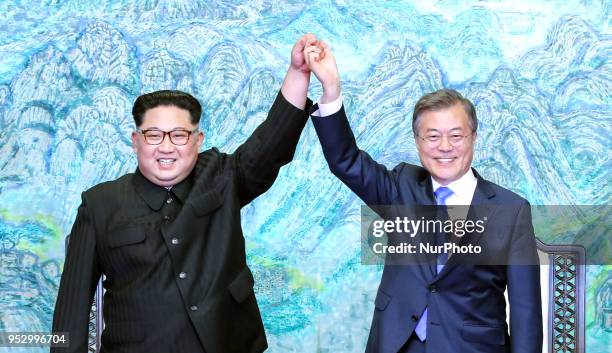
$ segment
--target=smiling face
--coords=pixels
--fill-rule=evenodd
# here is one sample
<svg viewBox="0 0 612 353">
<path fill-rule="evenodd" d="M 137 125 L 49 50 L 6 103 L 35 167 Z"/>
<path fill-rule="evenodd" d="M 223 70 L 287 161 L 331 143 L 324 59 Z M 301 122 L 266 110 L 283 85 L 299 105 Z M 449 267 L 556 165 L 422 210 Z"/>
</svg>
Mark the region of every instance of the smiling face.
<svg viewBox="0 0 612 353">
<path fill-rule="evenodd" d="M 418 136 L 423 138 L 416 138 L 420 161 L 424 168 L 428 170 L 434 179 L 442 185 L 447 185 L 463 176 L 469 171 L 472 161 L 474 144 L 476 137 L 476 132 L 472 132 L 468 116 L 462 105 L 458 103 L 444 109 L 423 111 L 418 120 Z M 453 135 L 467 136 L 458 143 L 452 143 L 448 138 Z M 422 139 L 431 136 L 442 136 L 439 142 L 433 143 Z"/>
<path fill-rule="evenodd" d="M 133 149 L 137 155 L 138 167 L 143 176 L 155 184 L 164 187 L 176 185 L 189 175 L 197 162 L 198 152 L 205 137 L 201 131 L 191 135 L 186 145 L 180 146 L 172 144 L 167 134 L 160 145 L 148 145 L 142 133 L 132 132 L 132 138 Z M 165 132 L 179 129 L 192 131 L 199 127 L 192 123 L 189 111 L 173 106 L 158 106 L 145 112 L 139 130 L 146 130 L 157 129 Z"/>
</svg>

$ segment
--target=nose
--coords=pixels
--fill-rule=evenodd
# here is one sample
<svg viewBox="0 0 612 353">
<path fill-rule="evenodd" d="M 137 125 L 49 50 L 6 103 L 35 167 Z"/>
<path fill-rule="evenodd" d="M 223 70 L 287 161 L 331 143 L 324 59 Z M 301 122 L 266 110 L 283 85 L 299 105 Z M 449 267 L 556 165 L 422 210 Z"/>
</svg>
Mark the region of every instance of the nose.
<svg viewBox="0 0 612 353">
<path fill-rule="evenodd" d="M 161 153 L 162 152 L 168 153 L 173 151 L 175 147 L 171 142 L 170 140 L 170 136 L 167 134 L 166 134 L 163 139 L 161 144 L 159 146 L 158 144 L 158 149 Z"/>
<path fill-rule="evenodd" d="M 453 145 L 450 142 L 449 136 L 443 135 L 442 134 L 441 139 L 438 148 L 441 151 L 450 151 L 453 149 Z"/>
</svg>

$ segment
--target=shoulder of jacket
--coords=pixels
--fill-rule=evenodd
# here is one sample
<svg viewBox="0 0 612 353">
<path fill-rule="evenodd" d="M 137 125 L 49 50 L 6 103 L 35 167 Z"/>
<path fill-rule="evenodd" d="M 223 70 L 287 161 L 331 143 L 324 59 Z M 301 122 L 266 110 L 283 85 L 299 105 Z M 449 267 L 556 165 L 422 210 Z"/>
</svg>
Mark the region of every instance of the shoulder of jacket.
<svg viewBox="0 0 612 353">
<path fill-rule="evenodd" d="M 102 182 L 93 186 L 85 191 L 84 193 L 89 199 L 93 198 L 97 198 L 101 196 L 106 196 L 117 192 L 121 190 L 130 186 L 133 179 L 134 173 L 128 173 L 114 180 Z"/>
<path fill-rule="evenodd" d="M 404 162 L 402 162 L 393 168 L 393 171 L 399 176 L 406 177 L 417 180 L 424 178 L 429 175 L 426 169 L 420 166 Z"/>
<path fill-rule="evenodd" d="M 483 178 L 480 178 L 479 181 L 484 186 L 491 189 L 495 193 L 496 197 L 503 201 L 504 204 L 511 205 L 518 205 L 518 206 L 530 204 L 527 199 L 523 197 L 517 193 L 511 190 L 501 186 L 493 182 Z"/>
<path fill-rule="evenodd" d="M 227 154 L 222 152 L 216 147 L 211 147 L 210 149 L 203 151 L 198 154 L 198 159 L 197 163 L 200 164 L 200 163 L 204 163 L 212 159 L 220 158 Z"/>
<path fill-rule="evenodd" d="M 218 173 L 223 167 L 229 155 L 220 151 L 217 147 L 213 147 L 205 151 L 199 153 L 194 172 L 196 180 L 204 176 Z"/>
</svg>

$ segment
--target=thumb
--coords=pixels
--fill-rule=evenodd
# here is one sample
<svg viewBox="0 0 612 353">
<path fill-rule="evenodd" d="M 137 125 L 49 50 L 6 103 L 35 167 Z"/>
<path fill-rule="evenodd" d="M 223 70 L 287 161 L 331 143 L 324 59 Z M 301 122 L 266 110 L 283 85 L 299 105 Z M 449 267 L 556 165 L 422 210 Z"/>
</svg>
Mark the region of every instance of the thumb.
<svg viewBox="0 0 612 353">
<path fill-rule="evenodd" d="M 299 39 L 294 46 L 292 51 L 294 55 L 299 53 L 303 51 L 306 45 L 306 39 L 303 37 Z"/>
<path fill-rule="evenodd" d="M 318 62 L 320 58 L 320 51 L 317 47 L 313 46 L 307 46 L 304 51 L 304 57 L 306 64 L 310 67 L 315 64 L 318 64 Z"/>
</svg>

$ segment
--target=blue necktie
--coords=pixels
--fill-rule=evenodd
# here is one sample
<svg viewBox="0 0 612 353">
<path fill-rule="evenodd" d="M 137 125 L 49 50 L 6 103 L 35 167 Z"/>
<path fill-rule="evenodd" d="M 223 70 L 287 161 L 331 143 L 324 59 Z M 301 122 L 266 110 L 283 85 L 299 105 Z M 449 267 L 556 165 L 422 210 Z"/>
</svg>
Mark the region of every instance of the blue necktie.
<svg viewBox="0 0 612 353">
<path fill-rule="evenodd" d="M 426 307 L 415 328 L 415 332 L 418 337 L 421 341 L 425 341 L 426 339 L 427 320 L 428 314 L 428 310 Z M 446 187 L 442 186 L 438 187 L 434 193 L 436 198 L 436 205 L 441 206 L 446 206 L 446 200 L 453 194 L 452 190 Z M 437 274 L 441 271 L 448 258 L 448 254 L 444 253 L 438 254 L 437 263 Z M 438 234 L 436 240 L 436 245 L 442 245 L 438 237 L 445 236 L 442 234 Z"/>
</svg>

